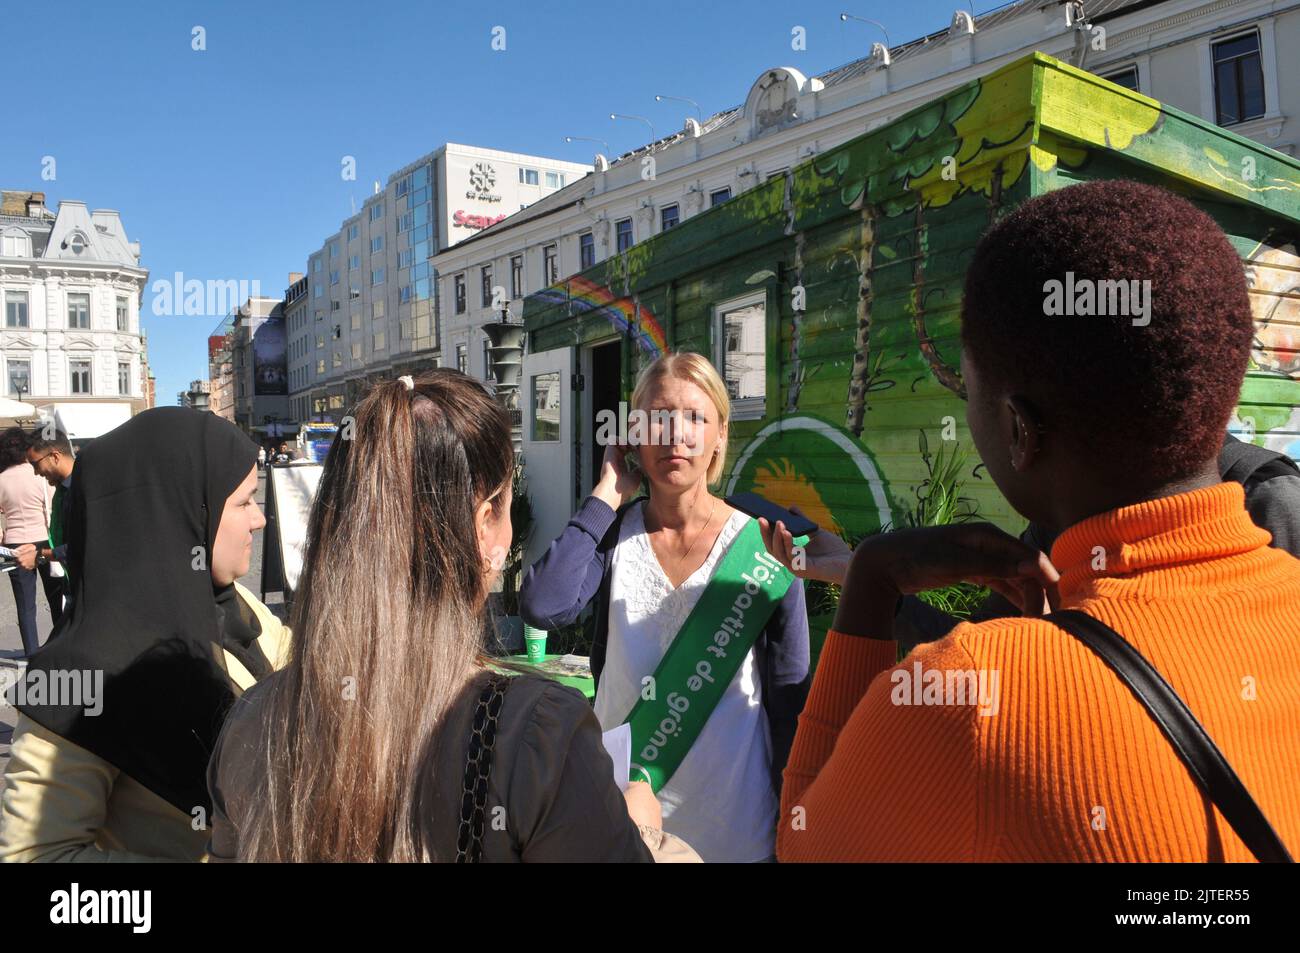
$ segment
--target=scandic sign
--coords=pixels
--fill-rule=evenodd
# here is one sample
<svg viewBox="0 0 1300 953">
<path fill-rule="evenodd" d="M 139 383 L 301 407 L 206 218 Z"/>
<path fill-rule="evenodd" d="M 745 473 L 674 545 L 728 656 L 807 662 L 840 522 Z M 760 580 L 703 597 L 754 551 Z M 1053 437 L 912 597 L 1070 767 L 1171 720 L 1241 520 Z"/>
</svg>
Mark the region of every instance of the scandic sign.
<svg viewBox="0 0 1300 953">
<path fill-rule="evenodd" d="M 483 229 L 503 220 L 507 215 L 489 216 L 479 215 L 466 213 L 462 210 L 456 210 L 453 216 L 453 225 L 475 229 Z"/>
</svg>

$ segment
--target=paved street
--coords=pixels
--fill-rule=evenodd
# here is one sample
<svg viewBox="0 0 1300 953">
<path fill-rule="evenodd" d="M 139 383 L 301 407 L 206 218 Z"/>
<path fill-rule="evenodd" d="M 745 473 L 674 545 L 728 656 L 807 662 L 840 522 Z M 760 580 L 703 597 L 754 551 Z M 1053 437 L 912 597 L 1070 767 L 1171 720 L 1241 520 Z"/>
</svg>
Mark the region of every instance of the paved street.
<svg viewBox="0 0 1300 953">
<path fill-rule="evenodd" d="M 21 641 L 17 621 L 17 615 L 8 578 L 0 581 L 0 672 L 13 672 L 22 665 L 13 657 L 21 653 Z M 0 773 L 8 761 L 10 740 L 16 717 L 15 709 L 0 700 Z M 254 535 L 254 548 L 249 573 L 239 581 L 256 594 L 260 594 L 260 575 L 262 552 L 262 530 Z M 52 626 L 43 591 L 38 586 L 37 601 L 39 632 L 44 643 Z M 258 499 L 261 504 L 265 498 L 265 476 L 259 479 Z M 268 602 L 273 610 L 280 611 L 279 595 L 268 596 Z"/>
</svg>

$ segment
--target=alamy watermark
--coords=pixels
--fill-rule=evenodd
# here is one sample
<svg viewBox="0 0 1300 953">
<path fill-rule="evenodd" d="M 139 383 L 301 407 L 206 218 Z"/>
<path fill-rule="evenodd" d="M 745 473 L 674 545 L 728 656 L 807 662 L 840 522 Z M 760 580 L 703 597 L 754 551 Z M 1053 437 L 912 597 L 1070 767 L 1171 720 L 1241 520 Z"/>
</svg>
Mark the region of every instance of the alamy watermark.
<svg viewBox="0 0 1300 953">
<path fill-rule="evenodd" d="M 251 298 L 261 297 L 260 279 L 188 279 L 180 272 L 175 272 L 173 278 L 158 278 L 150 284 L 152 313 L 156 316 L 205 316 L 229 314 Z"/>
<path fill-rule="evenodd" d="M 0 672 L 0 692 L 10 704 L 16 707 L 28 706 L 81 708 L 86 717 L 98 716 L 103 710 L 103 670 L 56 670 L 29 669 L 25 671 L 7 669 Z"/>
<path fill-rule="evenodd" d="M 893 671 L 890 677 L 892 683 L 891 702 L 897 706 L 977 706 L 980 716 L 987 717 L 996 715 L 1000 708 L 1000 670 L 946 669 L 934 668 L 924 669 L 920 661 L 914 661 L 910 669 L 900 668 Z"/>
<path fill-rule="evenodd" d="M 1064 281 L 1053 279 L 1044 282 L 1044 314 L 1050 316 L 1097 316 L 1116 315 L 1133 317 L 1132 325 L 1138 327 L 1148 326 L 1151 319 L 1151 283 L 1150 279 L 1136 280 L 1110 280 L 1076 279 L 1073 271 L 1066 271 Z"/>
<path fill-rule="evenodd" d="M 693 435 L 696 424 L 687 418 L 686 413 L 680 410 L 658 410 L 630 409 L 625 401 L 620 401 L 617 412 L 611 409 L 601 409 L 596 416 L 596 443 L 601 446 L 685 446 L 689 457 L 701 455 L 705 449 L 687 441 L 687 435 Z"/>
</svg>

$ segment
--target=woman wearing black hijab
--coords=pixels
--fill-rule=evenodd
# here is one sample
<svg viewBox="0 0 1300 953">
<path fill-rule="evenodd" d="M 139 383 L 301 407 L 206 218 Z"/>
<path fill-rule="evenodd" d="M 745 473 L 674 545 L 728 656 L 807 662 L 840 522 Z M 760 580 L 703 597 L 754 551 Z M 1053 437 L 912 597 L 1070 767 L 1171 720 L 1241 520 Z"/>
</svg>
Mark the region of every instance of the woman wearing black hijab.
<svg viewBox="0 0 1300 953">
<path fill-rule="evenodd" d="M 71 578 L 75 580 L 71 607 L 11 694 L 20 712 L 0 800 L 0 860 L 199 860 L 204 856 L 211 806 L 205 783 L 205 769 L 227 711 L 237 695 L 279 664 L 289 632 L 236 578 L 249 570 L 253 532 L 266 524 L 255 499 L 257 447 L 230 423 L 209 413 L 182 408 L 158 408 L 144 412 L 93 443 L 79 455 L 68 532 Z"/>
</svg>

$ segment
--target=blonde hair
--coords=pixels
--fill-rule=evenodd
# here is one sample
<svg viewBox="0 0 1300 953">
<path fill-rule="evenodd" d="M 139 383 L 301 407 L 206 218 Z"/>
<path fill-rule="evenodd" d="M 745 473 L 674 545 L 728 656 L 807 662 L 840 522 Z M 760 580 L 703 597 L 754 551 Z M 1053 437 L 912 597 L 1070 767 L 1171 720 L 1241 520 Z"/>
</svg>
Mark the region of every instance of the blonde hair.
<svg viewBox="0 0 1300 953">
<path fill-rule="evenodd" d="M 710 462 L 707 473 L 708 484 L 717 484 L 725 465 L 730 417 L 730 401 L 725 384 L 712 363 L 702 355 L 694 352 L 668 352 L 640 371 L 632 393 L 631 404 L 633 408 L 639 408 L 648 390 L 662 379 L 673 378 L 689 382 L 700 388 L 710 399 L 718 413 L 721 437 L 716 454 Z"/>
</svg>

